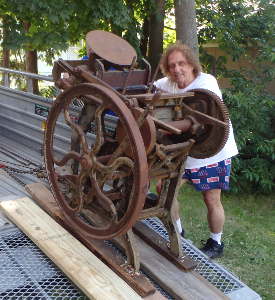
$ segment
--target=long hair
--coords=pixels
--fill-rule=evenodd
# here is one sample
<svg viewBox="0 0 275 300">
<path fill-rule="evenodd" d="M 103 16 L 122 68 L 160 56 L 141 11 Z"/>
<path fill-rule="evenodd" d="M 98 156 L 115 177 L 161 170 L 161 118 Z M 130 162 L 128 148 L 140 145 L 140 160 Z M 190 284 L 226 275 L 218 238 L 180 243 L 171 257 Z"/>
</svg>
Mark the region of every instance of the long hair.
<svg viewBox="0 0 275 300">
<path fill-rule="evenodd" d="M 201 64 L 200 64 L 199 60 L 192 50 L 187 45 L 183 44 L 179 41 L 176 42 L 176 43 L 169 46 L 163 54 L 161 59 L 161 63 L 160 64 L 161 70 L 164 75 L 169 77 L 169 68 L 168 61 L 169 55 L 175 51 L 181 52 L 186 59 L 187 62 L 192 66 L 194 70 L 193 71 L 195 78 L 199 75 L 202 70 Z"/>
</svg>

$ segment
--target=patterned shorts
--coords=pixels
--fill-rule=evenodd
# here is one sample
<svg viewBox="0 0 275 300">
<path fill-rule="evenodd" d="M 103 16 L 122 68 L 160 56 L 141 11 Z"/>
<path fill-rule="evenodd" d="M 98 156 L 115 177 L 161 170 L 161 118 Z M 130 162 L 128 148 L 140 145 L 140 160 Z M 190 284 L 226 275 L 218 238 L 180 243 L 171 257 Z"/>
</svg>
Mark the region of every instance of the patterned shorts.
<svg viewBox="0 0 275 300">
<path fill-rule="evenodd" d="M 223 160 L 217 163 L 211 164 L 204 167 L 191 169 L 185 169 L 182 179 L 187 179 L 194 185 L 196 190 L 203 191 L 212 189 L 216 189 L 229 190 L 229 184 L 231 165 L 231 158 Z"/>
</svg>

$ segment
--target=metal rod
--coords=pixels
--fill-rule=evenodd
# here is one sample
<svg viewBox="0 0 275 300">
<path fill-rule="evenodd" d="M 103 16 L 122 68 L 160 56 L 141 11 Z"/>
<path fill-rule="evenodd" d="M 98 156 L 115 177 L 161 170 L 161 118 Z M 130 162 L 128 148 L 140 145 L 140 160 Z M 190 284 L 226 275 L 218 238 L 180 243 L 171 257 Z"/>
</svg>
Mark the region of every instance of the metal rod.
<svg viewBox="0 0 275 300">
<path fill-rule="evenodd" d="M 154 83 L 157 75 L 159 71 L 161 62 L 161 59 L 158 64 L 154 74 L 151 81 L 150 86 L 147 92 L 147 93 L 151 93 L 153 86 Z"/>
<path fill-rule="evenodd" d="M 50 81 L 54 81 L 52 76 L 45 76 L 33 73 L 26 72 L 15 70 L 10 69 L 6 68 L 0 67 L 0 71 L 6 73 L 12 74 L 16 74 L 24 76 L 29 78 L 41 80 Z"/>
<path fill-rule="evenodd" d="M 134 56 L 129 70 L 128 74 L 124 83 L 124 85 L 122 93 L 124 95 L 126 93 L 127 87 L 128 82 L 134 68 L 135 63 L 136 63 L 137 58 L 138 57 Z"/>
</svg>

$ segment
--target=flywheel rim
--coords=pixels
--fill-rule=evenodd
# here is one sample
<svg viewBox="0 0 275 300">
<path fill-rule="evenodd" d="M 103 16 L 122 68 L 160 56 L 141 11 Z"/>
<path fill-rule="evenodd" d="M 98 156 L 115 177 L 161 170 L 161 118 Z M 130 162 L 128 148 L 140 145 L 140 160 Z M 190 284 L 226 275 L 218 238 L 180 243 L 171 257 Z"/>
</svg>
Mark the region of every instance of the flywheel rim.
<svg viewBox="0 0 275 300">
<path fill-rule="evenodd" d="M 148 187 L 148 169 L 146 153 L 140 131 L 133 116 L 125 104 L 115 92 L 99 84 L 83 83 L 66 90 L 58 96 L 49 114 L 47 122 L 47 127 L 45 132 L 44 145 L 45 164 L 48 176 L 49 183 L 55 198 L 63 211 L 66 222 L 72 227 L 78 231 L 83 232 L 89 237 L 97 239 L 110 239 L 126 232 L 134 224 L 137 219 L 139 214 L 143 207 Z M 122 116 L 123 122 L 128 131 L 129 142 L 133 148 L 135 165 L 132 174 L 135 185 L 131 191 L 135 200 L 130 203 L 125 213 L 116 226 L 112 223 L 106 228 L 96 229 L 92 227 L 79 218 L 74 210 L 68 204 L 58 187 L 55 172 L 53 154 L 53 140 L 55 127 L 58 117 L 62 112 L 64 107 L 68 107 L 74 97 L 81 95 L 92 95 L 95 90 L 101 95 L 108 98 L 119 113 L 120 117 Z"/>
</svg>

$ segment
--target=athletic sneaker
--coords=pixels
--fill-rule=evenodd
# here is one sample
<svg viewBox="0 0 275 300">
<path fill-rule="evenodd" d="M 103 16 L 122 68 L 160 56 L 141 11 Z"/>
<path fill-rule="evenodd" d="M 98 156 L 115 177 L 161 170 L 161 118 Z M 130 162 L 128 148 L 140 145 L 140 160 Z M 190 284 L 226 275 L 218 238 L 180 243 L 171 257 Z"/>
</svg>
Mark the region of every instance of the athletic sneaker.
<svg viewBox="0 0 275 300">
<path fill-rule="evenodd" d="M 209 238 L 203 248 L 199 249 L 203 252 L 210 258 L 214 259 L 215 258 L 221 257 L 223 255 L 224 243 L 218 244 L 219 243 L 211 238 Z"/>
</svg>

